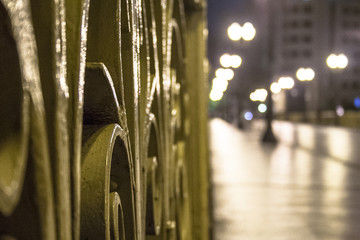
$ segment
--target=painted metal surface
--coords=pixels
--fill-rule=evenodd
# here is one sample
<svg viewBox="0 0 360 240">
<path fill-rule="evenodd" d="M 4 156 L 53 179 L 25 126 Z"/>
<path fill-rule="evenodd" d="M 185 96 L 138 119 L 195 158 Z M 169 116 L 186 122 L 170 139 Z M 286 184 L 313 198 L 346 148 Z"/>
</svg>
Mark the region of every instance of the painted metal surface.
<svg viewBox="0 0 360 240">
<path fill-rule="evenodd" d="M 0 196 L 0 238 L 25 239 L 208 239 L 208 166 L 206 121 L 207 111 L 206 68 L 205 1 L 161 0 L 113 0 L 109 1 L 83 0 L 0 0 L 0 7 Z"/>
</svg>

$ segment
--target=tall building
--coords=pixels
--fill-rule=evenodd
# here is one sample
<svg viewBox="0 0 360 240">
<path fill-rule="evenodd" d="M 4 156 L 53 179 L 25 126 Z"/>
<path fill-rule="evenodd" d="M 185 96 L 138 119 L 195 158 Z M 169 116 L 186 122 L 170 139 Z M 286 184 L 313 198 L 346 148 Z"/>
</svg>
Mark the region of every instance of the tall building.
<svg viewBox="0 0 360 240">
<path fill-rule="evenodd" d="M 293 89 L 284 93 L 283 99 L 286 99 L 286 108 L 281 110 L 293 111 L 334 109 L 336 105 L 341 105 L 346 109 L 352 108 L 354 98 L 360 95 L 360 1 L 356 0 L 283 0 L 275 1 L 271 8 L 271 21 L 273 21 L 273 76 L 275 81 L 281 76 L 290 76 L 294 78 L 296 83 Z M 331 70 L 326 63 L 326 59 L 332 53 L 343 53 L 349 58 L 349 65 L 343 70 Z M 296 80 L 296 71 L 302 67 L 309 67 L 315 70 L 316 75 L 314 80 L 310 82 L 300 82 Z"/>
</svg>

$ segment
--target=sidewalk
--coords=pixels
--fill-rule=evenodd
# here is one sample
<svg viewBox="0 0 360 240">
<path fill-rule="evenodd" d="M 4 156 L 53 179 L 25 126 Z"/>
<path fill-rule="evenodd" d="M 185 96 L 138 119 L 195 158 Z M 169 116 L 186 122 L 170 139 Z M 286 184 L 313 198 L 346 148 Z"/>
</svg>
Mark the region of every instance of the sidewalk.
<svg viewBox="0 0 360 240">
<path fill-rule="evenodd" d="M 259 141 L 259 133 L 239 130 L 233 126 L 219 119 L 210 120 L 210 132 L 211 136 L 210 145 L 211 154 L 214 215 L 214 240 L 356 240 L 360 239 L 360 171 L 352 169 L 332 158 L 302 149 L 289 147 L 285 145 L 263 144 Z"/>
</svg>

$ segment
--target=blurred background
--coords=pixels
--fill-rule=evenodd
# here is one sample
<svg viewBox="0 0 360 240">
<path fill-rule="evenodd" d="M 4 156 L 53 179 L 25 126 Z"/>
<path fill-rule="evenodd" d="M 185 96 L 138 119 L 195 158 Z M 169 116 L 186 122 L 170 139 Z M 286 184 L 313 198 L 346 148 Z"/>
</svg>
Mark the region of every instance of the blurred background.
<svg viewBox="0 0 360 240">
<path fill-rule="evenodd" d="M 295 240 L 305 239 L 314 240 L 324 239 L 349 240 L 359 239 L 360 209 L 360 151 L 359 146 L 360 133 L 360 0 L 208 0 L 208 30 L 209 84 L 210 146 L 214 228 L 214 240 L 235 240 L 240 239 L 263 240 L 274 240 L 278 239 Z"/>
<path fill-rule="evenodd" d="M 209 76 L 209 111 L 211 117 L 219 117 L 242 128 L 250 119 L 261 119 L 268 115 L 280 120 L 289 120 L 297 122 L 306 122 L 354 127 L 360 127 L 360 1 L 356 0 L 279 0 L 275 1 L 263 0 L 208 0 L 208 24 L 209 34 L 208 38 Z"/>
</svg>

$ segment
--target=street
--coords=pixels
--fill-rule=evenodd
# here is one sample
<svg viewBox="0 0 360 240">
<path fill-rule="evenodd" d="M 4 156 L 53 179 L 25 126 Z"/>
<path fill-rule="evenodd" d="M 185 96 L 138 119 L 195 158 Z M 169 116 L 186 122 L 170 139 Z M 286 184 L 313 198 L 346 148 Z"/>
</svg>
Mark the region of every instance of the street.
<svg viewBox="0 0 360 240">
<path fill-rule="evenodd" d="M 210 124 L 210 146 L 213 206 L 213 232 L 215 240 L 350 240 L 360 239 L 360 171 L 356 168 L 352 168 L 339 159 L 333 158 L 323 153 L 298 147 L 289 146 L 281 143 L 275 144 L 265 144 L 260 142 L 261 131 L 255 130 L 240 130 L 224 121 L 219 119 L 211 119 Z"/>
</svg>

